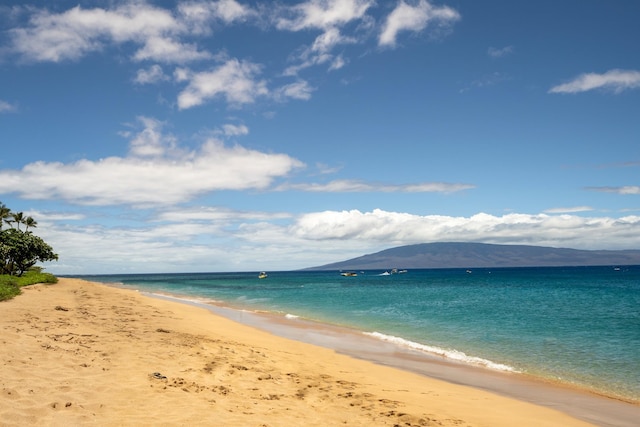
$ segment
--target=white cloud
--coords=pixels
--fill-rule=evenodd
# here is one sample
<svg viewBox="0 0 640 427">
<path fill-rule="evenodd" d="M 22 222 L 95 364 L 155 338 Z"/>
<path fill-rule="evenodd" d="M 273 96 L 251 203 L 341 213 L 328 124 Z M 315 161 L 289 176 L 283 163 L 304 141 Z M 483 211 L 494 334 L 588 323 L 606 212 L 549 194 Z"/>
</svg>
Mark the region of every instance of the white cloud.
<svg viewBox="0 0 640 427">
<path fill-rule="evenodd" d="M 395 246 L 441 241 L 470 241 L 504 244 L 525 244 L 588 249 L 627 249 L 640 247 L 640 216 L 590 218 L 570 215 L 518 214 L 495 216 L 481 213 L 467 217 L 436 215 L 418 215 L 380 210 L 362 212 L 357 210 L 312 212 L 296 216 L 280 212 L 240 211 L 219 207 L 187 207 L 179 209 L 162 210 L 127 227 L 91 224 L 101 213 L 77 218 L 67 213 L 57 218 L 52 214 L 35 216 L 39 222 L 38 233 L 60 253 L 60 262 L 53 264 L 49 269 L 67 274 L 172 271 L 180 272 L 201 271 L 204 265 L 210 271 L 289 270 L 340 261 Z"/>
<path fill-rule="evenodd" d="M 508 55 L 513 53 L 515 51 L 514 50 L 513 46 L 507 46 L 502 48 L 498 48 L 490 47 L 487 52 L 488 55 L 493 58 L 500 58 Z"/>
<path fill-rule="evenodd" d="M 139 117 L 138 119 L 145 128 L 135 135 L 130 142 L 130 154 L 135 157 L 161 157 L 167 155 L 177 156 L 181 154 L 177 148 L 177 142 L 174 136 L 162 134 L 163 123 L 155 119 L 146 117 Z"/>
<path fill-rule="evenodd" d="M 257 14 L 250 8 L 239 3 L 234 0 L 221 0 L 219 1 L 191 1 L 178 4 L 178 10 L 180 14 L 191 27 L 195 33 L 201 33 L 208 34 L 210 30 L 209 24 L 212 19 L 218 19 L 228 24 L 238 21 L 242 21 Z"/>
<path fill-rule="evenodd" d="M 169 205 L 188 201 L 199 195 L 222 190 L 266 189 L 276 178 L 285 176 L 294 169 L 302 166 L 302 162 L 283 154 L 268 154 L 238 146 L 228 147 L 218 140 L 211 138 L 201 145 L 198 150 L 189 151 L 179 148 L 174 137 L 162 133 L 162 123 L 150 118 L 139 118 L 145 128 L 132 137 L 130 149 L 130 155 L 126 157 L 110 157 L 96 161 L 82 160 L 68 164 L 56 162 L 37 162 L 25 165 L 21 170 L 0 170 L 0 194 L 16 193 L 24 199 L 52 200 L 59 199 L 77 204 L 96 205 L 128 204 L 138 206 Z"/>
<path fill-rule="evenodd" d="M 378 41 L 380 46 L 387 46 L 391 47 L 395 46 L 398 33 L 402 31 L 408 31 L 419 32 L 426 28 L 429 24 L 434 23 L 445 26 L 450 24 L 460 19 L 459 13 L 454 9 L 444 6 L 441 7 L 433 6 L 426 0 L 421 0 L 414 6 L 408 4 L 401 0 L 394 10 L 388 16 L 382 30 Z"/>
<path fill-rule="evenodd" d="M 244 125 L 238 125 L 227 124 L 223 125 L 223 131 L 224 135 L 229 136 L 235 136 L 246 135 L 250 132 L 249 131 L 248 127 Z"/>
<path fill-rule="evenodd" d="M 191 77 L 194 74 L 187 68 L 185 68 L 179 67 L 175 69 L 173 74 L 174 78 L 177 82 L 181 82 L 188 81 Z"/>
<path fill-rule="evenodd" d="M 0 114 L 5 113 L 13 112 L 16 111 L 17 108 L 13 105 L 5 101 L 1 100 L 0 101 Z"/>
<path fill-rule="evenodd" d="M 191 44 L 181 43 L 175 40 L 163 37 L 149 37 L 145 42 L 143 47 L 134 54 L 134 59 L 138 61 L 143 61 L 147 60 L 156 61 L 178 63 L 183 63 L 211 58 L 213 56 L 208 52 L 198 51 L 197 46 Z"/>
<path fill-rule="evenodd" d="M 273 213 L 250 211 L 239 211 L 226 208 L 216 207 L 197 207 L 174 210 L 168 210 L 159 213 L 155 219 L 157 221 L 166 221 L 182 223 L 191 221 L 204 222 L 212 222 L 227 221 L 231 222 L 248 221 L 264 221 L 271 220 L 290 219 L 292 215 L 285 213 Z"/>
<path fill-rule="evenodd" d="M 371 0 L 310 0 L 303 3 L 284 9 L 284 13 L 290 17 L 281 16 L 277 18 L 277 28 L 295 31 L 313 28 L 318 29 L 328 29 L 333 27 L 340 26 L 363 17 L 368 9 L 375 3 Z"/>
<path fill-rule="evenodd" d="M 573 207 L 561 207 L 548 209 L 543 212 L 546 213 L 551 214 L 572 213 L 592 211 L 595 210 L 591 207 L 587 206 L 577 206 Z"/>
<path fill-rule="evenodd" d="M 28 9 L 32 14 L 27 26 L 10 30 L 13 50 L 29 60 L 58 62 L 78 59 L 91 52 L 99 51 L 112 44 L 119 45 L 129 43 L 139 46 L 139 50 L 132 57 L 137 60 L 153 60 L 158 62 L 179 63 L 210 58 L 209 52 L 199 50 L 196 45 L 182 42 L 180 38 L 184 36 L 210 34 L 210 24 L 215 20 L 220 20 L 228 24 L 245 18 L 255 13 L 232 0 L 223 0 L 218 2 L 195 2 L 181 3 L 176 12 L 158 7 L 139 1 L 130 1 L 109 9 L 96 8 L 86 9 L 78 6 L 61 13 L 52 13 L 46 10 Z"/>
<path fill-rule="evenodd" d="M 604 187 L 587 187 L 587 190 L 597 191 L 602 192 L 615 193 L 623 195 L 633 195 L 640 194 L 640 186 L 621 186 L 617 187 L 611 186 L 606 186 Z"/>
<path fill-rule="evenodd" d="M 628 89 L 633 89 L 640 88 L 640 71 L 630 70 L 625 70 L 613 69 L 602 74 L 592 73 L 582 74 L 571 81 L 567 83 L 552 87 L 548 93 L 575 93 L 584 92 L 596 89 L 606 89 L 618 93 Z"/>
<path fill-rule="evenodd" d="M 390 212 L 377 209 L 370 212 L 362 212 L 357 210 L 345 211 L 330 211 L 311 213 L 301 216 L 290 229 L 299 238 L 315 240 L 365 240 L 371 242 L 388 242 L 389 246 L 407 244 L 442 241 L 474 241 L 491 243 L 547 245 L 580 248 L 630 248 L 640 246 L 640 216 L 631 216 L 620 218 L 581 217 L 569 215 L 525 214 L 510 214 L 502 216 L 495 216 L 481 213 L 468 217 L 456 217 L 437 215 L 422 216 L 405 213 Z"/>
<path fill-rule="evenodd" d="M 322 53 L 327 52 L 333 49 L 336 45 L 346 43 L 353 43 L 356 41 L 352 38 L 342 36 L 337 28 L 330 28 L 322 34 L 315 39 L 313 45 L 312 43 L 311 50 L 314 52 L 318 52 Z"/>
<path fill-rule="evenodd" d="M 134 81 L 139 84 L 151 84 L 159 82 L 168 80 L 170 78 L 166 75 L 165 75 L 160 65 L 155 64 L 146 69 L 139 69 L 136 74 Z"/>
<path fill-rule="evenodd" d="M 318 64 L 330 63 L 329 70 L 339 69 L 346 63 L 343 57 L 340 56 L 336 57 L 330 52 L 338 45 L 358 43 L 356 38 L 342 35 L 337 27 L 332 27 L 327 29 L 315 39 L 311 46 L 304 48 L 296 59 L 299 63 L 289 67 L 282 73 L 286 76 L 290 76 L 297 75 L 299 71 Z"/>
<path fill-rule="evenodd" d="M 257 97 L 269 95 L 265 81 L 255 79 L 260 72 L 260 66 L 246 61 L 240 61 L 236 59 L 229 59 L 226 63 L 211 71 L 190 73 L 192 74 L 180 73 L 181 78 L 189 78 L 189 84 L 178 96 L 178 105 L 180 109 L 186 109 L 203 104 L 206 101 L 219 95 L 224 96 L 228 103 L 236 106 L 254 102 Z"/>
<path fill-rule="evenodd" d="M 299 80 L 299 81 L 286 85 L 278 89 L 275 94 L 276 99 L 283 100 L 288 98 L 295 99 L 303 100 L 307 100 L 311 98 L 311 93 L 315 90 L 307 82 L 303 80 Z"/>
<path fill-rule="evenodd" d="M 343 169 L 344 165 L 336 166 L 332 166 L 327 164 L 321 163 L 316 163 L 316 165 L 315 165 L 317 169 L 319 174 L 324 175 L 333 174 L 338 172 Z"/>
<path fill-rule="evenodd" d="M 476 188 L 471 184 L 449 183 L 441 183 L 437 182 L 399 185 L 377 184 L 353 180 L 335 180 L 325 184 L 310 183 L 300 184 L 285 184 L 276 188 L 281 191 L 290 190 L 296 190 L 312 192 L 403 192 L 411 193 L 422 192 L 438 192 L 447 193 Z"/>
<path fill-rule="evenodd" d="M 342 68 L 347 64 L 347 60 L 341 55 L 337 55 L 333 60 L 329 68 L 329 71 L 337 70 Z"/>
</svg>

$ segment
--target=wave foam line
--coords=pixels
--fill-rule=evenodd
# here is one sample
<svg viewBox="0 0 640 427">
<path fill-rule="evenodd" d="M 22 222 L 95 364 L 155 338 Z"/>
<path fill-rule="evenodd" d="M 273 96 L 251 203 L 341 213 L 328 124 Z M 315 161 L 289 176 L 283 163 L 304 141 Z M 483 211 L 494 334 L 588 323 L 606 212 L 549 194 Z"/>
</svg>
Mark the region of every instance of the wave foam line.
<svg viewBox="0 0 640 427">
<path fill-rule="evenodd" d="M 378 332 L 364 332 L 364 334 L 383 341 L 389 342 L 402 347 L 440 356 L 448 359 L 479 366 L 485 367 L 494 370 L 517 373 L 519 371 L 512 367 L 507 365 L 494 362 L 479 357 L 469 356 L 463 352 L 456 350 L 449 350 L 433 346 L 426 345 L 407 340 L 402 338 L 383 334 Z"/>
</svg>

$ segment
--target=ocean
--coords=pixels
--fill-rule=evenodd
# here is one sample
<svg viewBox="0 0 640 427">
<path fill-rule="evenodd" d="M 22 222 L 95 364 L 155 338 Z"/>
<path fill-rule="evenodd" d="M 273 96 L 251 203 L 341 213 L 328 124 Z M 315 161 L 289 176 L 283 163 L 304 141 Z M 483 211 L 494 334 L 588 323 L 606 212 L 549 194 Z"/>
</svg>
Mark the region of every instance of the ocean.
<svg viewBox="0 0 640 427">
<path fill-rule="evenodd" d="M 567 384 L 609 396 L 635 402 L 640 402 L 640 266 L 602 267 L 582 267 L 466 269 L 411 270 L 393 275 L 383 271 L 358 271 L 356 276 L 346 277 L 335 271 L 312 272 L 304 271 L 268 272 L 268 278 L 258 279 L 258 272 L 81 276 L 88 280 L 113 284 L 154 294 L 170 295 L 188 300 L 219 304 L 242 311 L 275 313 L 286 319 L 305 319 L 359 331 L 375 339 L 460 363 L 480 366 L 492 370 L 515 372 Z"/>
</svg>

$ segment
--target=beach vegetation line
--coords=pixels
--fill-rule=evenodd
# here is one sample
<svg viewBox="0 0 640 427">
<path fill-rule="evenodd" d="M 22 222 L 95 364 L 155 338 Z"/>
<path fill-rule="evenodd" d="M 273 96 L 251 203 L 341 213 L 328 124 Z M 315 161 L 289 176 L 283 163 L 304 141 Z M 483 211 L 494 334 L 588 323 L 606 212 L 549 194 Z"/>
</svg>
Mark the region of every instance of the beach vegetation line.
<svg viewBox="0 0 640 427">
<path fill-rule="evenodd" d="M 33 267 L 21 276 L 4 275 L 0 275 L 0 301 L 9 300 L 21 293 L 21 287 L 41 283 L 48 283 L 50 284 L 57 283 L 58 279 L 56 276 L 50 273 L 43 272 L 40 267 Z"/>
</svg>

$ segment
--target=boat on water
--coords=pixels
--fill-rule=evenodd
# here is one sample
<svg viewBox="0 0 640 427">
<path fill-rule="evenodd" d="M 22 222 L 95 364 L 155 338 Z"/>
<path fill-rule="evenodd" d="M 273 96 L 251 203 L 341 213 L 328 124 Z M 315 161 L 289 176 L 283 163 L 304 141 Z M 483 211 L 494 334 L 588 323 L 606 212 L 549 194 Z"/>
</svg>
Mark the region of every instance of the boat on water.
<svg viewBox="0 0 640 427">
<path fill-rule="evenodd" d="M 357 273 L 353 272 L 342 272 L 340 273 L 342 276 L 349 277 L 353 277 L 357 276 Z"/>
<path fill-rule="evenodd" d="M 263 279 L 268 277 L 267 273 L 265 272 L 261 272 L 258 276 L 259 279 Z"/>
</svg>

